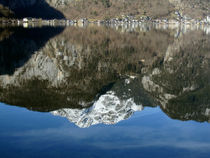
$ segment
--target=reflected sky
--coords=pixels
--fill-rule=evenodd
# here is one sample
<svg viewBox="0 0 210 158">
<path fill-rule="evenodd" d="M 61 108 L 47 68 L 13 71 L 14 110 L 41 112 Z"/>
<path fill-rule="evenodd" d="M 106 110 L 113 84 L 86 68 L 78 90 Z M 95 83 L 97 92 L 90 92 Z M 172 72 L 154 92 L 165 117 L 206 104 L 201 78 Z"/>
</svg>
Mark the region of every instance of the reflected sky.
<svg viewBox="0 0 210 158">
<path fill-rule="evenodd" d="M 180 121 L 171 119 L 160 110 L 160 108 L 154 108 L 146 107 L 143 111 L 135 113 L 130 119 L 122 121 L 114 125 L 104 125 L 102 124 L 83 129 L 78 127 L 61 117 L 56 117 L 49 113 L 32 112 L 24 108 L 12 107 L 1 103 L 0 110 L 0 122 L 1 126 L 0 131 L 0 152 L 2 157 L 38 157 L 41 155 L 45 157 L 67 157 L 74 155 L 73 157 L 141 157 L 153 157 L 158 155 L 158 157 L 209 157 L 210 141 L 208 135 L 210 131 L 210 127 L 208 123 L 200 123 L 193 121 Z"/>
</svg>

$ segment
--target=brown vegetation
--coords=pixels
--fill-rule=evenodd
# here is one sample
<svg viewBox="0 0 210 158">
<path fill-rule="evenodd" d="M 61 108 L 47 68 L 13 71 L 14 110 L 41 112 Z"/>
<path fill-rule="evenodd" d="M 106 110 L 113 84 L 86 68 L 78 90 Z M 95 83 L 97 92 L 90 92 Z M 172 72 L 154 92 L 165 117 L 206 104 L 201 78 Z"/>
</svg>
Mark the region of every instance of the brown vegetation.
<svg viewBox="0 0 210 158">
<path fill-rule="evenodd" d="M 66 6 L 58 8 L 60 11 L 64 13 L 67 18 L 77 19 L 80 18 L 84 17 L 98 19 L 106 19 L 123 15 L 131 15 L 148 16 L 155 17 L 166 16 L 170 14 L 173 10 L 173 8 L 169 1 L 161 0 L 109 0 L 77 0 L 79 1 L 74 1 L 69 4 Z"/>
<path fill-rule="evenodd" d="M 126 15 L 145 16 L 149 16 L 154 18 L 167 17 L 173 17 L 174 11 L 179 11 L 185 15 L 195 18 L 201 18 L 209 14 L 210 3 L 209 0 L 183 0 L 179 1 L 175 0 L 75 0 L 70 2 L 68 1 L 63 5 L 53 6 L 60 10 L 64 14 L 66 18 L 75 19 L 84 18 L 84 17 L 88 18 L 99 19 L 107 19 L 115 17 L 121 17 L 121 15 Z"/>
</svg>

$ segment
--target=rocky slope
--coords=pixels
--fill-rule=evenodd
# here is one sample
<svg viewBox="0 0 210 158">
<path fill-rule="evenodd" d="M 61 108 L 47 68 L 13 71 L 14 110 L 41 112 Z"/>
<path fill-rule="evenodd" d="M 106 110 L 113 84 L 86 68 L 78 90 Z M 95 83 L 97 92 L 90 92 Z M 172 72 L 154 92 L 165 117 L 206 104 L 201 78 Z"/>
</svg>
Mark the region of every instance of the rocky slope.
<svg viewBox="0 0 210 158">
<path fill-rule="evenodd" d="M 62 13 L 66 18 L 75 19 L 87 17 L 86 18 L 102 19 L 116 17 L 121 17 L 121 15 L 126 15 L 145 16 L 149 16 L 153 18 L 167 17 L 168 18 L 175 18 L 176 15 L 174 13 L 178 11 L 182 16 L 188 16 L 194 18 L 202 18 L 209 14 L 210 4 L 210 0 L 146 0 L 148 1 L 142 0 L 45 0 L 10 0 L 4 1 L 6 0 L 0 0 L 0 4 L 1 4 L 10 8 L 10 10 L 14 11 L 17 17 L 26 16 L 38 16 L 48 18 L 52 17 L 53 18 L 62 18 Z M 44 11 L 41 15 L 40 10 Z"/>
<path fill-rule="evenodd" d="M 155 18 L 166 17 L 170 18 L 174 18 L 174 12 L 177 11 L 184 16 L 188 16 L 194 18 L 201 18 L 209 14 L 210 10 L 210 0 L 146 0 L 148 1 L 142 0 L 127 0 L 129 1 L 121 0 L 85 0 L 87 1 L 81 0 L 77 1 L 71 0 L 46 0 L 49 4 L 64 13 L 67 18 L 78 18 L 82 17 L 95 18 L 109 18 L 122 15 L 149 16 Z"/>
</svg>

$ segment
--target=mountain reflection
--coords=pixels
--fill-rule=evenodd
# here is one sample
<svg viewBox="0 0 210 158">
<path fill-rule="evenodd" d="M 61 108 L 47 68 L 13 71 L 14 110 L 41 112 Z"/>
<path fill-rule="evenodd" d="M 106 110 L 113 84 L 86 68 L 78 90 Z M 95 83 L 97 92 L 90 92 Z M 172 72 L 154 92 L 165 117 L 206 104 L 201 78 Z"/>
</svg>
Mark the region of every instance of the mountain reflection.
<svg viewBox="0 0 210 158">
<path fill-rule="evenodd" d="M 67 27 L 62 33 L 62 28 L 39 28 L 26 30 L 21 28 L 5 29 L 0 30 L 0 93 L 0 101 L 8 104 L 29 108 L 27 109 L 43 112 L 50 112 L 55 115 L 66 117 L 72 122 L 81 127 L 88 127 L 97 123 L 113 124 L 128 118 L 136 111 L 141 111 L 145 107 L 150 106 L 152 107 L 159 106 L 170 118 L 182 120 L 209 121 L 210 117 L 210 97 L 209 93 L 210 87 L 210 44 L 210 37 L 201 30 L 182 32 L 177 32 L 177 30 L 167 30 L 153 28 L 146 31 L 138 28 L 134 31 L 125 31 L 103 26 L 89 26 L 84 28 L 72 27 Z"/>
<path fill-rule="evenodd" d="M 35 28 L 26 29 L 19 27 L 15 28 L 0 28 L 0 75 L 7 74 L 13 74 L 17 68 L 21 67 L 31 58 L 32 54 L 35 54 L 38 50 L 44 46 L 49 39 L 62 32 L 64 28 L 60 27 L 54 27 L 56 28 L 51 27 Z"/>
</svg>

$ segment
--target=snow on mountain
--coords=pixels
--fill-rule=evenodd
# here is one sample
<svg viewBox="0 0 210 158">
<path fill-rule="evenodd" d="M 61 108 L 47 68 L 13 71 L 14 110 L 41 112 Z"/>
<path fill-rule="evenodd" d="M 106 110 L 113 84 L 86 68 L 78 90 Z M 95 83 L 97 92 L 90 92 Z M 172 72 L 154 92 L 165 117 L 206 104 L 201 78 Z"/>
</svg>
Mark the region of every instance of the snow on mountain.
<svg viewBox="0 0 210 158">
<path fill-rule="evenodd" d="M 99 97 L 100 98 L 96 101 L 94 103 L 90 108 L 80 109 L 62 109 L 51 112 L 54 115 L 58 116 L 65 117 L 71 122 L 77 125 L 78 127 L 82 128 L 86 128 L 92 126 L 92 125 L 101 124 L 101 123 L 109 125 L 111 124 L 115 124 L 130 117 L 134 112 L 143 110 L 143 106 L 141 105 L 137 105 L 132 98 L 126 99 L 128 100 L 123 100 L 116 96 L 114 92 L 110 91 L 105 94 Z"/>
</svg>

